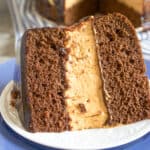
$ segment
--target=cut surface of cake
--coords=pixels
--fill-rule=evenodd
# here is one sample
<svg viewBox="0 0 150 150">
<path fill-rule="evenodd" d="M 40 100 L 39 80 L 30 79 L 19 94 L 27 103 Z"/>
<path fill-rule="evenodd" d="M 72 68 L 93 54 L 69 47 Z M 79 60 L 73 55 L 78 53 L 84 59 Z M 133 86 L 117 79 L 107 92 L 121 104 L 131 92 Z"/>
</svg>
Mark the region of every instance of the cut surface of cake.
<svg viewBox="0 0 150 150">
<path fill-rule="evenodd" d="M 117 13 L 113 13 L 102 17 L 89 17 L 72 26 L 63 28 L 51 28 L 31 29 L 26 32 L 23 37 L 21 57 L 22 87 L 22 100 L 24 111 L 23 124 L 28 131 L 35 132 L 57 132 L 69 130 L 79 130 L 93 128 L 111 127 L 122 124 L 126 124 L 150 118 L 150 97 L 148 79 L 145 75 L 145 67 L 140 47 L 134 28 L 128 19 L 122 15 Z"/>
</svg>

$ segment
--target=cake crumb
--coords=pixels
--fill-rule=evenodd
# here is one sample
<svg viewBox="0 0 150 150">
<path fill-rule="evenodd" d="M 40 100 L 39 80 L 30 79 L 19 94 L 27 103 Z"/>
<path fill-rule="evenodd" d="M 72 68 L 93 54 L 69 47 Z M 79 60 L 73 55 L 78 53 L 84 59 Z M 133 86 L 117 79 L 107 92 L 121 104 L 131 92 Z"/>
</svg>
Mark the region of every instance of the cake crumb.
<svg viewBox="0 0 150 150">
<path fill-rule="evenodd" d="M 20 93 L 17 89 L 13 89 L 11 92 L 11 99 L 10 104 L 12 107 L 16 107 L 16 103 L 17 103 L 16 99 L 19 98 L 20 98 Z"/>
<path fill-rule="evenodd" d="M 10 103 L 11 106 L 14 107 L 16 106 L 16 102 L 13 98 Z"/>
<path fill-rule="evenodd" d="M 14 89 L 11 91 L 11 95 L 12 99 L 16 99 L 16 98 L 20 97 L 20 92 L 18 90 Z"/>
<path fill-rule="evenodd" d="M 85 113 L 86 111 L 85 105 L 81 103 L 78 105 L 78 106 L 80 110 L 80 112 Z"/>
</svg>

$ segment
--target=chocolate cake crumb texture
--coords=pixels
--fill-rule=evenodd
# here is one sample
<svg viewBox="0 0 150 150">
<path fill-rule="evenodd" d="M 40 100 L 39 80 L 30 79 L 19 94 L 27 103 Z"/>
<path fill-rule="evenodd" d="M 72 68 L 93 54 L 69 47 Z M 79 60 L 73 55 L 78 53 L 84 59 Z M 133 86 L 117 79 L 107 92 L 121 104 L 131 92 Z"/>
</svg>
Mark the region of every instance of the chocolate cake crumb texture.
<svg viewBox="0 0 150 150">
<path fill-rule="evenodd" d="M 66 130 L 70 130 L 69 122 L 69 118 L 68 114 L 66 110 L 66 105 L 64 95 L 64 91 L 67 87 L 67 84 L 65 76 L 65 70 L 64 66 L 67 59 L 67 53 L 61 50 L 64 46 L 65 35 L 62 29 L 51 29 L 46 28 L 42 29 L 35 29 L 27 31 L 25 35 L 25 42 L 26 40 L 24 52 L 25 60 L 25 67 L 24 67 L 26 75 L 24 79 L 24 83 L 27 83 L 26 88 L 23 92 L 26 90 L 25 106 L 29 108 L 24 112 L 25 118 L 28 118 L 26 126 L 29 131 L 37 132 L 39 131 L 48 132 L 52 131 L 53 132 L 58 132 Z"/>
<path fill-rule="evenodd" d="M 146 118 L 150 118 L 150 109 L 149 86 L 148 79 L 145 75 L 145 68 L 144 61 L 142 57 L 141 49 L 134 29 L 130 22 L 129 22 L 127 18 L 120 14 L 114 13 L 115 14 L 110 14 L 99 19 L 95 19 L 94 25 L 96 34 L 97 50 L 98 52 L 100 65 L 103 78 L 103 85 L 105 98 L 105 102 L 108 110 L 109 116 L 108 123 L 111 125 L 115 125 L 119 123 L 122 124 L 126 124 L 141 120 Z"/>
</svg>

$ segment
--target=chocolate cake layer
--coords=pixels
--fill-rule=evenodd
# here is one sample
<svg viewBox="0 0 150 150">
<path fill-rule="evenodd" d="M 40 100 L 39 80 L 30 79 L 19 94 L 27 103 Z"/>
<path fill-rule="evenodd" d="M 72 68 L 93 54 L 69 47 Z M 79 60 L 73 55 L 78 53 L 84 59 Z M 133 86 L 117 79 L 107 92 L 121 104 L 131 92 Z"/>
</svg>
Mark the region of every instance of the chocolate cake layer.
<svg viewBox="0 0 150 150">
<path fill-rule="evenodd" d="M 67 130 L 70 130 L 69 120 L 69 116 L 66 110 L 66 104 L 64 96 L 64 91 L 68 86 L 65 75 L 65 64 L 67 60 L 67 52 L 63 50 L 64 48 L 64 41 L 66 40 L 66 36 L 63 30 L 58 28 L 59 29 L 42 28 L 44 29 L 36 29 L 28 30 L 25 34 L 23 39 L 22 56 L 22 97 L 24 109 L 24 125 L 29 131 L 36 132 L 40 131 L 45 132 L 50 132 L 54 131 L 55 132 Z"/>
<path fill-rule="evenodd" d="M 105 97 L 105 103 L 107 107 L 109 115 L 108 124 L 111 125 L 122 124 L 126 124 L 130 123 L 144 119 L 150 118 L 150 98 L 148 78 L 145 75 L 145 67 L 140 45 L 135 32 L 134 28 L 131 24 L 127 18 L 120 14 L 114 13 L 115 14 L 110 14 L 100 18 L 94 19 L 94 26 L 96 38 L 97 48 L 103 81 L 103 86 Z"/>
</svg>

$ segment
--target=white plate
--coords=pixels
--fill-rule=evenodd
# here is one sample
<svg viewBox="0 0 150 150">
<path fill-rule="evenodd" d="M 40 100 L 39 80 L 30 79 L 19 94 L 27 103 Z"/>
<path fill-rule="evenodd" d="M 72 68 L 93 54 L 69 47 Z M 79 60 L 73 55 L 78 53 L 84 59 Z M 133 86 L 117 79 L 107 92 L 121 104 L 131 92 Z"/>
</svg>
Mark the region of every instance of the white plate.
<svg viewBox="0 0 150 150">
<path fill-rule="evenodd" d="M 146 120 L 142 121 L 132 124 L 124 126 L 107 129 L 92 129 L 80 131 L 65 132 L 59 133 L 32 133 L 28 132 L 23 128 L 19 119 L 18 116 L 16 109 L 11 106 L 10 103 L 11 98 L 10 96 L 10 92 L 13 86 L 14 82 L 12 80 L 5 88 L 2 93 L 0 100 L 0 108 L 1 114 L 4 120 L 8 125 L 13 130 L 20 135 L 29 140 L 46 146 L 51 147 L 66 149 L 100 149 L 113 147 L 128 143 L 139 138 L 144 135 L 150 131 L 150 120 Z"/>
</svg>

